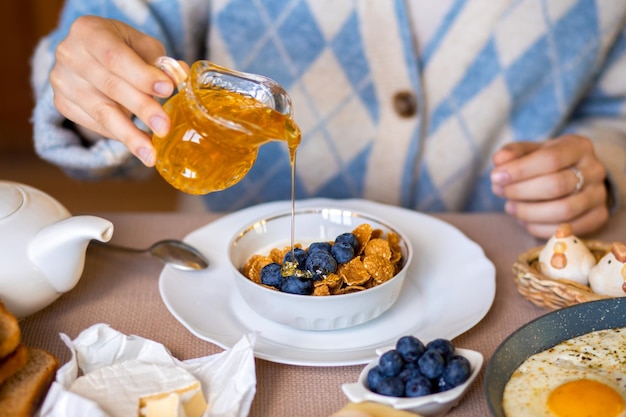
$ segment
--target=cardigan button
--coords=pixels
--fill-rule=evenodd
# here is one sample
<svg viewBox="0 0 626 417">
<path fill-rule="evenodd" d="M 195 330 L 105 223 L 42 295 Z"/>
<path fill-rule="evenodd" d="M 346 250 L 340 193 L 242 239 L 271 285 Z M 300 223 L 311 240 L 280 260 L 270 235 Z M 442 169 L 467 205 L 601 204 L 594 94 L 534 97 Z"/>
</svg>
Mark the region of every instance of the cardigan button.
<svg viewBox="0 0 626 417">
<path fill-rule="evenodd" d="M 416 97 L 414 93 L 409 91 L 402 91 L 395 94 L 393 98 L 393 105 L 396 112 L 400 116 L 406 118 L 412 117 L 416 114 L 418 109 L 418 105 Z"/>
</svg>

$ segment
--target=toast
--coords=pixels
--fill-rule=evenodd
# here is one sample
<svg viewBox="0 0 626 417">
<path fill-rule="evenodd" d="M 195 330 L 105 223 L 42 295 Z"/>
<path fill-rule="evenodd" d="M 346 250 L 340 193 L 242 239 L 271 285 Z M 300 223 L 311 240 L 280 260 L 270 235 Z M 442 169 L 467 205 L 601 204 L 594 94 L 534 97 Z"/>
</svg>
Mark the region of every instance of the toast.
<svg viewBox="0 0 626 417">
<path fill-rule="evenodd" d="M 404 410 L 398 410 L 389 405 L 366 401 L 359 403 L 349 403 L 340 410 L 330 416 L 331 417 L 419 417 L 422 415 L 416 413 Z"/>
<path fill-rule="evenodd" d="M 21 344 L 15 349 L 15 351 L 5 358 L 0 361 L 0 385 L 6 380 L 14 374 L 26 364 L 28 357 L 27 349 L 25 345 Z"/>
<path fill-rule="evenodd" d="M 0 360 L 1 360 L 7 357 L 16 350 L 21 340 L 21 332 L 17 318 L 7 310 L 3 303 L 0 300 Z"/>
<path fill-rule="evenodd" d="M 42 349 L 27 347 L 28 358 L 25 365 L 0 385 L 0 417 L 32 417 L 35 413 L 43 400 L 54 378 L 58 365 L 58 361 L 55 356 Z"/>
</svg>

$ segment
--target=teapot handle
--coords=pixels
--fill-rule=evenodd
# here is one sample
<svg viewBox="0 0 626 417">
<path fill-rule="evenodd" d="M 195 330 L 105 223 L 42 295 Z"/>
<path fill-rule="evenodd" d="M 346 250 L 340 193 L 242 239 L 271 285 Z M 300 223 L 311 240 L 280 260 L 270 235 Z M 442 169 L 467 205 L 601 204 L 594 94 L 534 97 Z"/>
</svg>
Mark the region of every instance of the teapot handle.
<svg viewBox="0 0 626 417">
<path fill-rule="evenodd" d="M 175 84 L 180 91 L 183 88 L 188 77 L 187 73 L 180 63 L 180 62 L 173 58 L 166 56 L 162 56 L 155 59 L 154 65 L 165 73 Z"/>
</svg>

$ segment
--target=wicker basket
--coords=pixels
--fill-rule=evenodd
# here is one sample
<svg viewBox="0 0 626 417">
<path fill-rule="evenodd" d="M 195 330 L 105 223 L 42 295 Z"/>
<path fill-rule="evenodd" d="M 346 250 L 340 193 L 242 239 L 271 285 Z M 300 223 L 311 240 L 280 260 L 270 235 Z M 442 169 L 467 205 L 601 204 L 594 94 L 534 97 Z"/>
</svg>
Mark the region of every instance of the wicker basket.
<svg viewBox="0 0 626 417">
<path fill-rule="evenodd" d="M 593 293 L 589 287 L 566 279 L 552 279 L 542 274 L 539 269 L 538 259 L 543 246 L 533 248 L 521 254 L 513 266 L 514 279 L 518 290 L 522 296 L 536 305 L 552 310 L 584 302 L 608 298 L 611 297 Z M 590 240 L 584 242 L 598 260 L 611 249 L 611 244 L 603 242 Z"/>
</svg>

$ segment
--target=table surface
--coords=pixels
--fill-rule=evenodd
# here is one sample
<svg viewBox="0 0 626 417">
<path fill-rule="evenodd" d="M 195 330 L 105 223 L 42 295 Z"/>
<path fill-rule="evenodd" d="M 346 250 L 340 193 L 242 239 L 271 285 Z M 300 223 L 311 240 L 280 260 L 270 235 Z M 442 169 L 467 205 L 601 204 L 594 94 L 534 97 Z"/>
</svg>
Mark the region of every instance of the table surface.
<svg viewBox="0 0 626 417">
<path fill-rule="evenodd" d="M 73 339 L 83 330 L 96 323 L 105 323 L 126 334 L 135 334 L 164 344 L 174 356 L 182 360 L 219 353 L 222 349 L 193 335 L 169 313 L 159 294 L 158 278 L 163 267 L 158 260 L 145 256 L 132 255 L 110 251 L 89 245 L 84 272 L 76 287 L 45 309 L 21 321 L 24 344 L 47 349 L 57 356 L 61 364 L 69 360 L 69 351 L 58 335 L 63 332 Z M 476 326 L 453 340 L 456 346 L 476 350 L 484 354 L 485 362 L 479 376 L 461 403 L 450 412 L 448 416 L 488 416 L 489 412 L 484 393 L 483 382 L 485 366 L 498 345 L 509 335 L 524 324 L 548 312 L 524 299 L 517 291 L 511 268 L 518 255 L 543 243 L 529 236 L 513 218 L 499 213 L 443 214 L 435 216 L 456 227 L 481 246 L 496 268 L 496 296 L 490 311 Z M 340 409 L 348 402 L 340 388 L 343 383 L 355 381 L 364 366 L 316 367 L 286 365 L 256 359 L 257 391 L 250 413 L 251 417 L 328 416 Z M 182 237 L 219 217 L 215 214 L 153 213 L 94 213 L 113 222 L 115 230 L 112 242 L 135 247 L 146 247 L 158 239 Z M 604 229 L 590 237 L 606 241 L 619 240 L 626 227 L 626 211 L 615 215 Z"/>
</svg>

